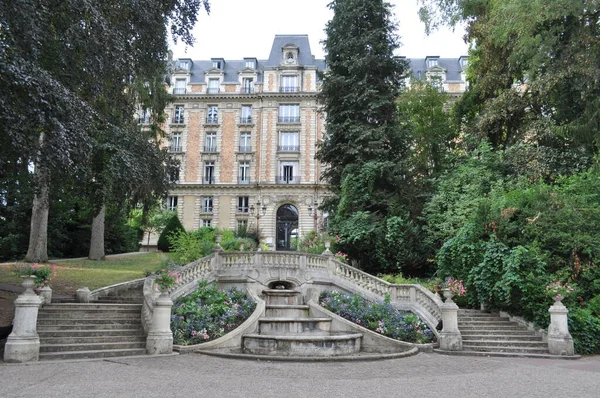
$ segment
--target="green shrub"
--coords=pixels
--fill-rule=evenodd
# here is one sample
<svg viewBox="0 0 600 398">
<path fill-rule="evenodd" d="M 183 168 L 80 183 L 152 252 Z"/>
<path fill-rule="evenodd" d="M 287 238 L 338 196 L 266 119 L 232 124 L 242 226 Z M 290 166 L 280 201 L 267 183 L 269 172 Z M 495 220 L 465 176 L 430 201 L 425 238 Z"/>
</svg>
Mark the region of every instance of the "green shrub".
<svg viewBox="0 0 600 398">
<path fill-rule="evenodd" d="M 184 265 L 206 256 L 210 254 L 215 245 L 215 233 L 216 229 L 211 227 L 203 227 L 195 231 L 185 232 L 187 231 L 181 231 L 169 237 L 169 242 L 171 245 L 171 258 L 173 262 L 179 265 Z"/>
<path fill-rule="evenodd" d="M 588 309 L 577 307 L 569 308 L 568 320 L 569 318 L 569 330 L 574 342 L 575 350 L 578 354 L 596 354 L 600 352 L 600 317 L 593 316 L 592 312 Z"/>
<path fill-rule="evenodd" d="M 172 235 L 180 232 L 185 230 L 179 219 L 177 215 L 174 214 L 168 221 L 160 235 L 158 240 L 157 245 L 158 250 L 165 252 L 169 252 L 171 247 L 168 237 Z"/>
</svg>

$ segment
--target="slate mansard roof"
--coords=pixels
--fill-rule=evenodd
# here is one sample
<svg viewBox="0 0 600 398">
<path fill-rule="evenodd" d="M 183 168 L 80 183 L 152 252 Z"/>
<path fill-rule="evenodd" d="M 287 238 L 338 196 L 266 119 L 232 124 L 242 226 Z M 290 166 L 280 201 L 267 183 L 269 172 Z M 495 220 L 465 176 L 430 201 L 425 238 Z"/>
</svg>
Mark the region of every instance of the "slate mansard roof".
<svg viewBox="0 0 600 398">
<path fill-rule="evenodd" d="M 250 57 L 239 60 L 223 60 L 222 70 L 224 74 L 223 83 L 239 83 L 238 72 L 244 69 L 246 60 L 256 60 L 256 68 L 258 77 L 257 84 L 263 83 L 263 71 L 267 68 L 275 68 L 281 66 L 282 54 L 283 47 L 290 45 L 298 47 L 298 66 L 303 67 L 310 67 L 315 68 L 319 71 L 323 71 L 326 67 L 325 60 L 315 58 L 311 51 L 308 35 L 275 35 L 268 59 L 262 60 Z M 423 78 L 428 70 L 427 63 L 428 58 L 437 58 L 439 67 L 445 69 L 447 81 L 461 81 L 461 74 L 465 68 L 460 61 L 466 56 L 458 58 L 442 58 L 438 57 L 416 58 L 409 59 L 409 64 L 413 76 L 417 78 Z M 205 71 L 212 70 L 214 60 L 221 60 L 217 58 L 209 60 L 192 60 L 185 57 L 178 60 L 188 60 L 192 62 L 190 84 L 202 84 L 206 83 Z"/>
</svg>

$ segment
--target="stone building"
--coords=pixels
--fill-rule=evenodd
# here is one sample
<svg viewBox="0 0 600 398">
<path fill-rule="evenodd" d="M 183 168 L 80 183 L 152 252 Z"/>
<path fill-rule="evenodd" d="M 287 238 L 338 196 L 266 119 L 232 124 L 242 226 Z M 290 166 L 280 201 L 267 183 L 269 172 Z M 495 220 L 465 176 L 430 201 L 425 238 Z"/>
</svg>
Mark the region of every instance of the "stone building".
<svg viewBox="0 0 600 398">
<path fill-rule="evenodd" d="M 186 229 L 191 230 L 206 226 L 234 229 L 242 227 L 259 228 L 263 241 L 272 250 L 290 250 L 295 239 L 314 229 L 323 228 L 327 217 L 318 208 L 328 190 L 320 180 L 322 167 L 316 159 L 317 144 L 325 132 L 323 115 L 318 112 L 317 95 L 320 85 L 318 72 L 325 70 L 325 62 L 312 55 L 307 35 L 275 35 L 268 60 L 261 60 L 251 57 L 235 60 L 216 58 L 201 61 L 183 58 L 176 61 L 169 89 L 177 98 L 168 108 L 169 120 L 166 127 L 170 152 L 181 164 L 176 184 L 167 200 L 167 207 L 176 211 Z M 441 89 L 450 92 L 464 92 L 464 60 L 433 57 L 410 61 L 414 76 L 439 82 Z"/>
</svg>

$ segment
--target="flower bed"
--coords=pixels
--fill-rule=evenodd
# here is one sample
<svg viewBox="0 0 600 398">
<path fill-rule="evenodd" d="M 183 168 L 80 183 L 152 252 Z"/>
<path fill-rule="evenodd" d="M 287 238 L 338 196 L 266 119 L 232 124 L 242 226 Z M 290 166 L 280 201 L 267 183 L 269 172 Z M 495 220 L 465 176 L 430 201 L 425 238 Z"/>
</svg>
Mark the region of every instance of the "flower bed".
<svg viewBox="0 0 600 398">
<path fill-rule="evenodd" d="M 389 301 L 389 296 L 382 302 L 371 302 L 360 296 L 356 295 L 348 295 L 335 291 L 326 291 L 321 293 L 319 300 L 320 305 L 332 312 L 344 318 L 378 333 L 398 340 L 415 343 L 432 343 L 435 339 L 434 334 L 428 326 L 417 316 L 409 312 L 399 310 L 393 307 Z"/>
<path fill-rule="evenodd" d="M 226 291 L 218 290 L 215 283 L 209 284 L 205 281 L 200 281 L 198 289 L 192 293 L 175 301 L 172 311 L 171 323 L 174 339 L 174 344 L 185 345 L 192 345 L 207 342 L 220 337 L 233 330 L 247 319 L 254 311 L 256 304 L 246 294 L 234 288 Z"/>
</svg>

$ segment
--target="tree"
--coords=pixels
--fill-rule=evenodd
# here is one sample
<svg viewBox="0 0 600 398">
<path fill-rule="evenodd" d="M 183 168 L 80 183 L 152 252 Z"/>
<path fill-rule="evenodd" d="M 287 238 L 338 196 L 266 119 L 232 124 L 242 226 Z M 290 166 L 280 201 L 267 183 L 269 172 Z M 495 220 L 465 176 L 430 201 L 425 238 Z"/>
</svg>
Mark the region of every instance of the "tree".
<svg viewBox="0 0 600 398">
<path fill-rule="evenodd" d="M 132 120 L 138 95 L 134 83 L 141 84 L 148 82 L 156 94 L 159 90 L 156 77 L 165 75 L 168 51 L 167 40 L 167 26 L 174 40 L 180 39 L 190 45 L 193 41 L 191 31 L 202 5 L 208 10 L 208 0 L 177 1 L 172 0 L 116 1 L 89 2 L 84 0 L 66 0 L 17 1 L 9 0 L 0 4 L 0 81 L 4 85 L 0 101 L 1 132 L 7 136 L 15 161 L 35 165 L 34 179 L 36 187 L 33 206 L 29 249 L 26 257 L 26 261 L 45 261 L 47 257 L 47 231 L 50 183 L 59 180 L 63 172 L 85 174 L 95 142 L 105 142 L 101 138 L 106 131 L 119 129 Z M 103 206 L 98 204 L 95 213 L 99 214 Z M 156 114 L 161 114 L 162 109 L 156 107 Z"/>
<path fill-rule="evenodd" d="M 398 123 L 398 114 L 395 101 L 402 87 L 403 78 L 407 70 L 407 63 L 393 54 L 399 43 L 392 20 L 391 5 L 380 0 L 335 0 L 328 5 L 335 13 L 326 28 L 327 37 L 324 43 L 328 68 L 323 77 L 320 99 L 326 118 L 327 135 L 321 144 L 318 154 L 319 159 L 328 165 L 324 175 L 336 197 L 325 205 L 332 213 L 330 228 L 342 238 L 337 247 L 346 252 L 360 267 L 376 271 L 398 265 L 384 246 L 388 217 L 407 216 L 402 197 L 407 188 L 407 166 L 404 162 L 408 147 L 406 132 Z"/>
<path fill-rule="evenodd" d="M 169 252 L 171 246 L 169 242 L 170 236 L 178 233 L 185 230 L 178 217 L 176 214 L 173 214 L 166 224 L 164 228 L 161 233 L 157 242 L 157 246 L 158 250 L 165 252 Z"/>
</svg>

